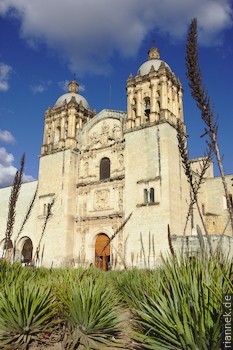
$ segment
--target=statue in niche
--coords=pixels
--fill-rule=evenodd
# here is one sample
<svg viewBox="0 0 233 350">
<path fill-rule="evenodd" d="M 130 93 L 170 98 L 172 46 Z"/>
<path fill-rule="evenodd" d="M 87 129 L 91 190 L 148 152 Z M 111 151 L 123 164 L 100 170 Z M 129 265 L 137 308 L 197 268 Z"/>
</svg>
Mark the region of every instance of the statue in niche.
<svg viewBox="0 0 233 350">
<path fill-rule="evenodd" d="M 121 243 L 119 243 L 118 248 L 119 253 L 122 254 L 123 252 L 123 244 Z"/>
<path fill-rule="evenodd" d="M 95 192 L 95 199 L 96 197 L 95 205 L 96 209 L 100 210 L 105 209 L 107 209 L 109 206 L 109 190 L 99 190 Z"/>
<path fill-rule="evenodd" d="M 83 204 L 83 216 L 85 216 L 87 212 L 87 205 L 85 201 Z"/>
<path fill-rule="evenodd" d="M 120 139 L 121 137 L 121 130 L 120 126 L 119 126 L 116 124 L 115 123 L 112 131 L 113 133 L 113 138 L 116 139 Z"/>
<path fill-rule="evenodd" d="M 123 154 L 121 154 L 118 156 L 119 164 L 119 168 L 117 169 L 122 170 L 124 169 L 124 158 Z"/>
</svg>

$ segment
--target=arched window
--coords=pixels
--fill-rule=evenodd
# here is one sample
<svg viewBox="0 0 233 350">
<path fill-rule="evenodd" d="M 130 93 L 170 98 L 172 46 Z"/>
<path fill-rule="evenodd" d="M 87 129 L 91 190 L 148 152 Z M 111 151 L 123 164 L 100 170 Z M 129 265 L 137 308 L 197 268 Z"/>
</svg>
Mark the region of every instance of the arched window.
<svg viewBox="0 0 233 350">
<path fill-rule="evenodd" d="M 144 189 L 144 204 L 148 204 L 148 190 L 146 189 Z"/>
<path fill-rule="evenodd" d="M 60 139 L 60 127 L 58 127 L 60 126 L 56 127 L 54 137 L 54 145 L 57 145 Z"/>
<path fill-rule="evenodd" d="M 154 203 L 155 199 L 154 201 L 154 188 L 150 188 L 150 203 Z"/>
<path fill-rule="evenodd" d="M 151 106 L 150 108 L 150 99 L 147 97 L 144 102 L 145 104 L 145 115 L 147 119 L 148 120 L 149 120 L 150 110 Z"/>
<path fill-rule="evenodd" d="M 106 179 L 110 178 L 110 162 L 109 158 L 105 158 L 107 157 L 103 158 L 102 157 L 100 164 L 100 180 Z"/>
</svg>

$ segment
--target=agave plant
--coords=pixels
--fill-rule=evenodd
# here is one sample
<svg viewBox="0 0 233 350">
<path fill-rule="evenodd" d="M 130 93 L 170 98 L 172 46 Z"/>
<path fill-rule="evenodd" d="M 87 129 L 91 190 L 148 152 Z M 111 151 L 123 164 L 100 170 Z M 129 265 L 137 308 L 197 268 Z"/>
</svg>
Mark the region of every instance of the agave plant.
<svg viewBox="0 0 233 350">
<path fill-rule="evenodd" d="M 35 284 L 31 278 L 23 283 L 13 283 L 4 287 L 0 293 L 0 349 L 23 350 L 28 349 L 29 344 L 34 341 L 45 342 L 48 336 L 52 332 L 52 328 L 55 322 L 54 320 L 57 309 L 57 302 L 51 292 L 51 288 L 42 284 Z"/>
<path fill-rule="evenodd" d="M 79 281 L 75 281 L 67 290 L 62 292 L 60 296 L 64 306 L 65 306 L 64 317 L 68 324 L 68 330 L 66 339 L 64 341 L 66 349 L 78 349 L 83 350 L 102 349 L 112 345 L 121 347 L 121 345 L 117 338 L 119 331 L 119 321 L 116 298 L 111 289 L 107 288 L 106 282 L 104 284 L 104 279 L 99 276 L 98 280 L 91 277 Z"/>
<path fill-rule="evenodd" d="M 114 285 L 117 292 L 122 298 L 122 300 L 129 308 L 133 313 L 136 308 L 139 308 L 142 303 L 147 301 L 147 296 L 151 296 L 154 291 L 154 280 L 158 289 L 161 285 L 161 273 L 159 268 L 155 270 L 140 270 L 136 269 L 119 272 L 115 275 L 113 280 L 112 278 L 112 284 Z M 115 272 L 113 271 L 111 274 Z"/>
<path fill-rule="evenodd" d="M 18 281 L 22 280 L 26 280 L 30 273 L 27 269 L 23 269 L 21 265 L 21 264 L 16 263 L 12 265 L 11 264 L 10 262 L 4 259 L 0 261 L 0 290 L 4 287 L 7 282 L 8 286 L 9 284 L 14 283 L 17 279 Z"/>
<path fill-rule="evenodd" d="M 232 270 L 232 265 L 228 262 L 220 265 L 218 257 L 211 259 L 207 255 L 200 259 L 198 258 L 190 260 L 181 256 L 180 259 L 168 259 L 165 263 L 163 271 L 163 282 L 161 282 L 161 288 L 157 286 L 156 281 L 154 281 L 154 292 L 147 296 L 147 301 L 140 304 L 136 309 L 138 330 L 136 338 L 142 341 L 146 349 L 171 350 L 175 349 L 186 350 L 209 350 L 219 350 L 221 342 L 221 315 L 222 293 L 231 290 L 228 285 L 232 283 L 229 277 Z M 219 286 L 222 286 L 222 292 L 219 292 Z"/>
</svg>

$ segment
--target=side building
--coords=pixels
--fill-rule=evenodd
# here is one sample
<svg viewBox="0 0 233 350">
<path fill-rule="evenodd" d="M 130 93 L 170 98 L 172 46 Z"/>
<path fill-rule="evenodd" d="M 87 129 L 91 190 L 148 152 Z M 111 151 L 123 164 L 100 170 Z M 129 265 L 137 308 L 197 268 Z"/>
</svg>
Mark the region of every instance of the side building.
<svg viewBox="0 0 233 350">
<path fill-rule="evenodd" d="M 130 75 L 127 81 L 127 112 L 104 109 L 98 114 L 91 110 L 86 99 L 78 93 L 78 82 L 70 81 L 67 93 L 58 98 L 53 108 L 49 108 L 45 111 L 43 144 L 41 150 L 38 181 L 23 184 L 17 206 L 16 222 L 12 239 L 12 246 L 16 239 L 16 258 L 29 263 L 35 256 L 38 264 L 48 267 L 70 265 L 75 266 L 92 264 L 106 270 L 111 266 L 115 268 L 153 266 L 160 262 L 160 256 L 168 251 L 168 225 L 172 234 L 174 247 L 180 248 L 182 242 L 190 241 L 195 250 L 197 246 L 197 226 L 204 233 L 201 221 L 195 207 L 185 234 L 184 230 L 190 199 L 190 189 L 183 169 L 178 147 L 176 126 L 179 119 L 185 131 L 183 111 L 183 89 L 179 80 L 166 62 L 162 61 L 157 47 L 149 50 L 148 60 L 140 66 L 135 77 Z M 233 246 L 221 179 L 214 177 L 212 166 L 208 171 L 200 195 L 201 210 L 209 232 L 216 242 L 222 236 L 225 251 Z M 10 191 L 11 187 L 0 189 L 0 241 L 2 254 L 11 254 L 11 248 L 4 252 L 4 240 Z M 31 215 L 19 237 L 17 235 L 33 194 L 37 187 L 37 196 Z M 192 160 L 193 171 L 197 171 L 203 158 Z M 42 237 L 42 233 L 48 211 L 51 206 L 51 216 Z M 232 176 L 228 175 L 226 180 L 230 184 Z"/>
</svg>

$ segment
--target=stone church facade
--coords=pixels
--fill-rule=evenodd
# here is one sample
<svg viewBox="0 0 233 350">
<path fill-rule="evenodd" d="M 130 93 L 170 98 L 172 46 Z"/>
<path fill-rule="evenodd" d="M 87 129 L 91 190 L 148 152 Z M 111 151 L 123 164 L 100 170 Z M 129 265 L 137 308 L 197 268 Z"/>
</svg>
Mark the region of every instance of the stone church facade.
<svg viewBox="0 0 233 350">
<path fill-rule="evenodd" d="M 71 80 L 67 93 L 58 98 L 53 108 L 48 108 L 44 117 L 44 135 L 41 149 L 38 181 L 23 184 L 17 205 L 17 213 L 12 242 L 14 242 L 35 190 L 38 187 L 36 200 L 30 217 L 16 243 L 16 258 L 28 262 L 36 257 L 38 264 L 49 267 L 72 265 L 76 266 L 93 264 L 106 270 L 109 266 L 116 267 L 153 266 L 160 262 L 160 253 L 166 254 L 168 247 L 167 235 L 169 226 L 174 246 L 179 248 L 183 240 L 188 238 L 194 247 L 197 242 L 196 230 L 197 226 L 204 232 L 200 219 L 195 209 L 183 238 L 183 233 L 190 199 L 188 183 L 183 170 L 178 147 L 176 127 L 178 119 L 185 126 L 183 113 L 182 86 L 167 63 L 161 60 L 158 49 L 152 48 L 149 52 L 148 60 L 141 65 L 135 77 L 130 75 L 127 81 L 127 112 L 104 109 L 98 114 L 91 110 L 86 99 L 78 93 L 78 83 Z M 213 176 L 213 167 L 209 167 L 199 198 L 205 222 L 213 241 L 218 241 L 221 234 L 225 249 L 232 249 L 231 233 L 221 179 Z M 0 242 L 3 255 L 12 253 L 4 251 L 4 237 L 6 226 L 9 196 L 11 187 L 0 189 Z M 202 158 L 191 160 L 194 171 L 198 170 Z M 42 236 L 47 214 L 51 208 L 51 215 Z M 231 174 L 226 177 L 232 197 Z"/>
</svg>

